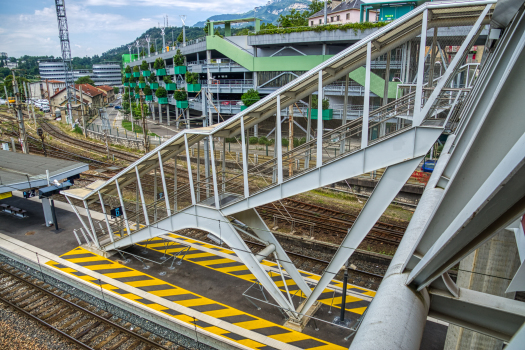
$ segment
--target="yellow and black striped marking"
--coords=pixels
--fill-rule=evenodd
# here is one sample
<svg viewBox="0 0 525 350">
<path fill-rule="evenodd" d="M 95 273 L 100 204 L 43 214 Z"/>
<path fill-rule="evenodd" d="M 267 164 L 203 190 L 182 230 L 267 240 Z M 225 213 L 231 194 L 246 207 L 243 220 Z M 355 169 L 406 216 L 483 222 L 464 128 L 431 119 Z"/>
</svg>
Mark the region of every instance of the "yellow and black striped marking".
<svg viewBox="0 0 525 350">
<path fill-rule="evenodd" d="M 282 342 L 291 345 L 304 349 L 327 350 L 342 350 L 346 348 L 292 330 L 285 327 L 241 311 L 171 284 L 159 279 L 92 253 L 79 247 L 61 256 L 61 258 L 141 290 L 213 317 Z M 166 314 L 177 319 L 239 343 L 243 345 L 254 349 L 269 350 L 274 348 L 247 338 L 242 335 L 236 334 L 181 313 L 175 311 L 109 284 L 101 284 L 102 288 Z M 74 275 L 81 279 L 99 286 L 98 279 L 58 263 L 51 261 L 47 263 L 67 273 Z M 201 253 L 196 253 L 191 257 L 195 258 L 203 257 Z"/>
<path fill-rule="evenodd" d="M 186 255 L 184 259 L 193 263 L 224 273 L 252 282 L 257 282 L 256 278 L 243 263 L 232 259 L 229 259 L 192 247 Z M 137 244 L 162 253 L 171 254 L 175 254 L 181 252 L 186 246 L 170 240 L 167 240 L 161 237 L 157 237 Z M 361 298 L 347 294 L 345 304 L 345 309 L 349 312 L 362 315 L 368 306 L 370 302 Z M 169 234 L 169 236 L 183 242 L 204 247 L 225 254 L 235 256 L 235 253 L 231 250 L 175 234 Z M 342 293 L 326 288 L 321 295 L 318 300 L 322 303 L 340 308 L 342 304 Z M 285 279 L 289 292 L 304 297 L 304 295 L 294 281 L 286 275 Z M 348 290 L 365 296 L 374 297 L 376 292 L 354 286 L 348 285 Z M 286 292 L 281 275 L 271 271 L 267 271 L 282 292 Z M 300 271 L 303 277 L 318 281 L 320 276 L 308 272 Z M 332 280 L 329 285 L 336 287 L 343 288 L 343 282 Z M 277 267 L 277 264 L 271 261 L 263 260 L 262 264 L 271 267 Z"/>
</svg>

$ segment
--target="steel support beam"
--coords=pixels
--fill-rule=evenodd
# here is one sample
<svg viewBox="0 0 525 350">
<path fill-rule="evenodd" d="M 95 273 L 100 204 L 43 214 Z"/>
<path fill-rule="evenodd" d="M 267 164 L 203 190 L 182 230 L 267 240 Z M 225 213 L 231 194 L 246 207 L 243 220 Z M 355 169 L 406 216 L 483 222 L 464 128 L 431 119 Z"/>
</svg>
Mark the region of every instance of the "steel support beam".
<svg viewBox="0 0 525 350">
<path fill-rule="evenodd" d="M 372 45 L 369 41 L 367 45 L 366 64 L 365 82 L 364 99 L 363 113 L 362 122 L 362 127 L 361 148 L 363 149 L 368 146 L 368 132 L 370 108 L 370 83 L 371 61 L 371 49 Z"/>
<path fill-rule="evenodd" d="M 311 294 L 307 299 L 302 310 L 308 310 L 317 300 L 334 277 L 354 252 L 365 237 L 401 189 L 422 159 L 422 156 L 388 167 L 364 207 L 359 214 L 342 243 Z"/>
</svg>

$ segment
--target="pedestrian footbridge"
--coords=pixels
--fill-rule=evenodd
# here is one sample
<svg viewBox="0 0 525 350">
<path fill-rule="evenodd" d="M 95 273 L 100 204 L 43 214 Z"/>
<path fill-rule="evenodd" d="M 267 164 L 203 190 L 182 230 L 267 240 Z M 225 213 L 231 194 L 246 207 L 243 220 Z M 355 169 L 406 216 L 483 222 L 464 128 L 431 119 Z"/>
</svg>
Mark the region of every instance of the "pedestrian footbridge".
<svg viewBox="0 0 525 350">
<path fill-rule="evenodd" d="M 444 130 L 454 130 L 461 122 L 461 112 L 470 102 L 473 79 L 459 85 L 466 57 L 494 10 L 496 1 L 427 3 L 381 29 L 323 63 L 226 121 L 201 128 L 184 130 L 138 160 L 109 180 L 96 182 L 85 188 L 78 188 L 62 192 L 73 205 L 82 202 L 88 213 L 88 218 L 79 230 L 90 243 L 105 251 L 118 249 L 171 232 L 192 228 L 207 231 L 224 241 L 247 266 L 292 321 L 300 323 L 305 312 L 314 307 L 317 298 L 354 251 Z M 311 290 L 255 209 L 259 206 L 382 168 L 387 169 L 316 287 Z M 324 130 L 322 117 L 316 120 L 316 137 L 289 151 L 284 151 L 281 142 L 281 123 L 276 123 L 275 157 L 262 164 L 250 164 L 245 150 L 237 171 L 225 168 L 225 138 L 240 136 L 242 149 L 246 150 L 248 129 L 275 115 L 278 122 L 284 109 L 316 92 L 322 101 L 323 88 L 360 67 L 365 69 L 365 97 L 362 117 L 329 131 Z M 370 112 L 370 77 L 372 60 L 413 40 L 418 41 L 416 82 L 412 91 Z M 456 54 L 449 60 L 446 70 L 438 76 L 427 73 L 433 67 L 438 51 L 435 43 L 439 28 L 456 28 L 465 33 Z M 282 268 L 309 298 L 296 309 L 287 294 L 282 292 L 261 266 L 261 261 L 270 254 L 274 255 Z M 241 237 L 242 232 L 265 244 L 266 248 L 257 255 L 252 253 Z M 98 206 L 100 212 L 107 213 L 105 222 L 94 222 L 88 212 Z M 204 156 L 193 157 L 190 148 L 195 145 L 204 148 Z M 110 209 L 121 209 L 122 216 L 109 219 Z M 327 150 L 335 148 L 341 151 L 335 156 Z M 222 149 L 222 158 L 216 155 Z"/>
</svg>

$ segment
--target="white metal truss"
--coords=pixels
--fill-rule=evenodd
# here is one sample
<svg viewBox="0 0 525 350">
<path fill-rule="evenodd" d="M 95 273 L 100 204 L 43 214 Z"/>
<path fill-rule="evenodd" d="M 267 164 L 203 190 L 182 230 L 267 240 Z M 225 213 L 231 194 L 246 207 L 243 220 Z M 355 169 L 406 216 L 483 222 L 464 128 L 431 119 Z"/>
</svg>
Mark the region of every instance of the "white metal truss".
<svg viewBox="0 0 525 350">
<path fill-rule="evenodd" d="M 504 26 L 504 33 L 486 61 L 459 115 L 461 121 L 454 135 L 450 135 L 418 206 L 374 300 L 368 310 L 350 349 L 419 349 L 425 320 L 429 316 L 509 342 L 508 349 L 523 348 L 525 304 L 518 301 L 457 287 L 446 272 L 501 230 L 508 227 L 518 232 L 525 208 L 525 121 L 522 116 L 525 105 L 522 92 L 525 87 L 525 67 L 521 63 L 525 56 L 525 18 L 522 1 L 502 1 L 502 8 L 494 10 L 494 26 Z M 514 281 L 518 285 L 522 276 L 519 270 Z M 519 232 L 518 245 L 523 239 L 523 232 Z"/>
<path fill-rule="evenodd" d="M 461 58 L 454 59 L 428 99 L 424 99 L 422 91 L 400 98 L 401 102 L 412 101 L 416 95 L 415 121 L 387 135 L 382 133 L 378 139 L 371 139 L 371 128 L 397 115 L 379 110 L 369 113 L 370 76 L 371 61 L 421 34 L 424 39 L 427 27 L 449 26 L 451 20 L 461 13 L 463 24 L 474 26 L 455 57 L 464 55 L 473 43 L 481 25 L 487 22 L 496 1 L 473 1 L 464 3 L 428 3 L 384 27 L 351 47 L 341 52 L 225 122 L 201 128 L 184 130 L 137 161 L 106 182 L 89 188 L 68 190 L 63 192 L 66 196 L 84 201 L 86 206 L 107 196 L 117 196 L 122 212 L 120 237 L 114 236 L 108 223 L 108 237 L 99 239 L 91 218 L 89 226 L 82 222 L 84 230 L 89 231 L 95 245 L 105 250 L 112 250 L 171 232 L 189 228 L 196 228 L 210 232 L 230 246 L 289 317 L 299 319 L 303 316 L 297 312 L 306 311 L 363 239 L 444 129 L 446 120 L 428 120 L 435 102 L 460 66 Z M 276 239 L 255 211 L 255 207 L 365 173 L 386 167 L 387 170 L 315 289 L 311 291 Z M 282 152 L 280 122 L 276 126 L 276 158 L 260 166 L 268 166 L 259 174 L 249 167 L 246 146 L 245 130 L 274 115 L 280 120 L 280 111 L 317 91 L 319 98 L 319 114 L 322 113 L 322 91 L 324 87 L 366 63 L 365 103 L 364 116 L 324 135 L 322 117 L 317 120 L 318 137 L 287 153 Z M 226 191 L 218 176 L 213 152 L 211 153 L 212 175 L 203 180 L 193 174 L 190 147 L 204 140 L 209 143 L 208 152 L 213 149 L 212 137 L 232 137 L 241 134 L 242 148 L 242 172 L 239 176 L 239 186 L 242 190 L 233 194 Z M 259 258 L 250 251 L 228 217 L 233 217 L 247 225 L 259 239 L 267 244 L 267 254 L 274 252 L 280 264 L 309 299 L 301 310 L 296 310 L 260 265 Z M 186 154 L 188 186 L 175 188 L 172 199 L 164 177 L 166 162 L 182 152 Z M 160 169 L 164 198 L 156 200 L 154 209 L 146 205 L 140 178 L 156 168 Z M 143 212 L 133 218 L 128 214 L 121 190 L 133 183 L 138 183 Z M 308 158 L 313 156 L 312 166 L 285 176 L 284 161 L 293 157 Z M 265 171 L 275 174 L 273 182 L 255 192 L 250 191 L 250 179 L 261 175 Z M 345 151 L 333 159 L 326 159 L 324 147 L 332 142 L 336 134 Z M 178 209 L 183 194 L 189 194 L 188 206 Z M 444 111 L 455 107 L 457 100 L 451 97 L 449 105 L 439 107 Z M 398 101 L 384 106 L 384 111 L 398 106 Z M 346 147 L 353 139 L 358 139 L 357 145 Z M 422 90 L 422 79 L 417 84 Z M 151 209 L 155 214 L 152 222 Z"/>
</svg>

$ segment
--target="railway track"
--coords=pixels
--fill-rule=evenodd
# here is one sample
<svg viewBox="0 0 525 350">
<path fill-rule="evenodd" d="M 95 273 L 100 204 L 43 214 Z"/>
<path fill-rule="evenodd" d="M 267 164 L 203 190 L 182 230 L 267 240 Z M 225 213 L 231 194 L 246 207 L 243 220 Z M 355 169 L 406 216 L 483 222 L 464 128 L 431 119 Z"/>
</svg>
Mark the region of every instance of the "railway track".
<svg viewBox="0 0 525 350">
<path fill-rule="evenodd" d="M 327 231 L 331 234 L 341 239 L 346 235 L 348 230 L 354 223 L 356 216 L 351 214 L 326 208 L 287 198 L 281 201 L 285 208 L 281 209 L 277 206 L 272 204 L 263 205 L 258 208 L 260 215 L 271 219 L 291 222 L 290 216 L 294 219 L 293 226 L 302 226 L 311 230 L 311 234 L 319 234 L 323 231 Z M 377 222 L 368 234 L 366 239 L 394 245 L 398 245 L 402 238 L 404 233 L 405 227 L 382 222 Z"/>
<path fill-rule="evenodd" d="M 0 264 L 0 279 L 2 283 L 0 287 L 0 301 L 58 333 L 64 338 L 80 348 L 87 349 L 127 350 L 186 349 L 163 339 L 119 319 L 108 312 L 85 302 L 45 283 L 7 264 Z"/>
<path fill-rule="evenodd" d="M 77 139 L 68 135 L 64 133 L 59 129 L 55 126 L 42 120 L 40 124 L 44 131 L 52 136 L 77 146 L 103 154 L 107 153 L 106 147 L 102 145 L 96 143 L 83 140 Z M 127 152 L 119 150 L 113 147 L 109 147 L 111 153 L 117 158 L 122 160 L 127 161 L 132 163 L 139 159 L 139 156 L 135 156 Z"/>
</svg>

